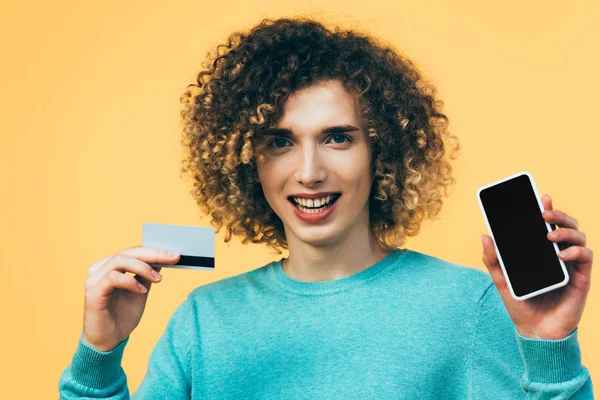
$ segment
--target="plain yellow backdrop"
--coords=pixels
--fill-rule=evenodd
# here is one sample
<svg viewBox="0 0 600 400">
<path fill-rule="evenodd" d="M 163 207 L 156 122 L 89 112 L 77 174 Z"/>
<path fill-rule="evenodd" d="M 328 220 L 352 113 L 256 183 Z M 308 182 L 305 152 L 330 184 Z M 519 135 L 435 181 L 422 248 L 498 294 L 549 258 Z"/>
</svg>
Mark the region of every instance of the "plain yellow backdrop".
<svg viewBox="0 0 600 400">
<path fill-rule="evenodd" d="M 458 183 L 444 205 L 439 220 L 424 222 L 421 235 L 409 239 L 406 247 L 459 264 L 485 270 L 480 236 L 487 231 L 475 196 L 478 187 L 523 169 L 532 172 L 540 192 L 552 195 L 555 207 L 576 218 L 593 251 L 600 231 L 598 213 L 598 116 L 600 92 L 598 41 L 600 37 L 600 4 L 594 0 L 582 1 L 387 1 L 349 2 L 345 0 L 300 2 L 262 1 L 199 2 L 127 1 L 80 2 L 67 0 L 2 3 L 0 13 L 1 66 L 0 175 L 1 356 L 2 398 L 37 399 L 58 398 L 58 380 L 74 354 L 82 327 L 84 284 L 88 266 L 100 258 L 141 243 L 142 222 L 208 226 L 189 194 L 192 185 L 179 178 L 180 144 L 179 97 L 195 76 L 207 52 L 224 41 L 232 31 L 248 29 L 265 18 L 301 15 L 314 17 L 329 24 L 370 32 L 410 57 L 437 86 L 450 120 L 450 131 L 461 139 L 461 155 L 453 164 Z M 143 319 L 126 347 L 123 363 L 132 393 L 137 388 L 146 370 L 148 358 L 173 311 L 195 287 L 254 269 L 281 257 L 258 245 L 223 244 L 223 231 L 217 236 L 215 272 L 163 269 L 163 281 L 153 287 Z M 584 365 L 590 369 L 595 386 L 600 386 L 600 291 L 593 287 L 578 330 Z M 593 281 L 600 281 L 600 266 L 595 265 Z"/>
</svg>

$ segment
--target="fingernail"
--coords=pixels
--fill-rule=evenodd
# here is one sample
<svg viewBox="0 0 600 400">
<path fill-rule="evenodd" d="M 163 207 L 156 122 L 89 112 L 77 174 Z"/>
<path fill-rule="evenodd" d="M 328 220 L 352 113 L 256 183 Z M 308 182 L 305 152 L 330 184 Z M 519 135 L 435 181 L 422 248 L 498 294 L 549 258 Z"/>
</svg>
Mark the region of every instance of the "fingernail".
<svg viewBox="0 0 600 400">
<path fill-rule="evenodd" d="M 179 255 L 179 253 L 175 252 L 167 251 L 166 255 L 170 257 L 174 257 Z"/>
<path fill-rule="evenodd" d="M 570 254 L 573 252 L 569 249 L 568 249 L 561 251 L 559 254 L 560 257 L 563 258 L 570 256 Z"/>
<path fill-rule="evenodd" d="M 160 274 L 156 271 L 153 270 L 152 273 L 153 277 L 157 280 L 160 281 L 162 278 Z"/>
<path fill-rule="evenodd" d="M 556 239 L 558 236 L 559 235 L 555 232 L 551 232 L 550 234 L 549 232 L 549 237 L 553 239 Z"/>
</svg>

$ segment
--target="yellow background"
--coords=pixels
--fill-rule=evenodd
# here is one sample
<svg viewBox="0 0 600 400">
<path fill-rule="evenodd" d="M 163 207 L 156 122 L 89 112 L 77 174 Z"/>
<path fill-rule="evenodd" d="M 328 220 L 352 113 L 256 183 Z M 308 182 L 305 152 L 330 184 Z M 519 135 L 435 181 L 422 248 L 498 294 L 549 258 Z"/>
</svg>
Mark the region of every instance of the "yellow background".
<svg viewBox="0 0 600 400">
<path fill-rule="evenodd" d="M 438 87 L 451 122 L 449 129 L 461 139 L 462 154 L 453 164 L 458 183 L 435 223 L 426 222 L 419 237 L 409 239 L 406 247 L 456 263 L 484 270 L 480 235 L 487 231 L 476 198 L 478 187 L 523 169 L 532 172 L 541 194 L 550 193 L 555 207 L 575 217 L 594 251 L 600 230 L 598 215 L 598 139 L 600 4 L 596 1 L 386 1 L 350 2 L 346 0 L 301 2 L 257 1 L 200 2 L 120 1 L 85 2 L 64 0 L 2 3 L 0 12 L 1 68 L 0 168 L 1 362 L 2 398 L 57 399 L 57 385 L 76 348 L 82 325 L 84 286 L 88 265 L 107 255 L 141 243 L 142 222 L 206 225 L 189 194 L 189 183 L 179 179 L 179 95 L 194 78 L 206 53 L 236 30 L 246 30 L 264 18 L 306 14 L 346 28 L 355 27 L 375 34 L 412 58 Z M 126 348 L 123 363 L 132 393 L 138 386 L 147 368 L 148 358 L 173 311 L 195 287 L 259 267 L 279 257 L 260 245 L 242 246 L 239 240 L 224 245 L 222 231 L 217 239 L 215 272 L 163 270 L 164 280 L 153 288 L 142 320 Z M 579 331 L 584 364 L 590 369 L 595 386 L 600 386 L 600 293 L 596 287 L 590 293 Z M 596 265 L 593 280 L 600 282 L 600 266 Z"/>
</svg>

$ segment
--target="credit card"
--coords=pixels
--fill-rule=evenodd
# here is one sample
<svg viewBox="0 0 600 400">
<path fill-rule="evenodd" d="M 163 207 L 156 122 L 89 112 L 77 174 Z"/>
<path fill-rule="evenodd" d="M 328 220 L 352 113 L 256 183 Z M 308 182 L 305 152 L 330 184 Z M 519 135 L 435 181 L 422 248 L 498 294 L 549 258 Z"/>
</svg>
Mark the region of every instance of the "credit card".
<svg viewBox="0 0 600 400">
<path fill-rule="evenodd" d="M 181 254 L 179 261 L 173 264 L 147 263 L 152 267 L 175 268 L 214 271 L 215 235 L 214 228 L 210 227 L 192 226 L 150 223 L 147 222 L 142 225 L 142 247 L 155 249 L 172 251 Z"/>
</svg>

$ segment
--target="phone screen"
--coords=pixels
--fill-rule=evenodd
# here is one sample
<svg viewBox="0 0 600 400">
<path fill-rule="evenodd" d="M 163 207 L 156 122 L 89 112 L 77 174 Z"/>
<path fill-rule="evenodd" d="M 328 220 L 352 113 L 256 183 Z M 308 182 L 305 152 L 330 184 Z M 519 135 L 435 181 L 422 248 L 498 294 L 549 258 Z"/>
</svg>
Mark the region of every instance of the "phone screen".
<svg viewBox="0 0 600 400">
<path fill-rule="evenodd" d="M 538 202 L 532 183 L 528 174 L 523 173 L 494 185 L 480 190 L 479 195 L 481 205 L 487 217 L 490 229 L 501 257 L 507 275 L 515 295 L 521 297 L 564 282 L 566 278 L 565 274 L 553 242 L 547 238 L 548 229 Z M 555 225 L 551 224 L 552 230 L 556 229 Z"/>
</svg>

